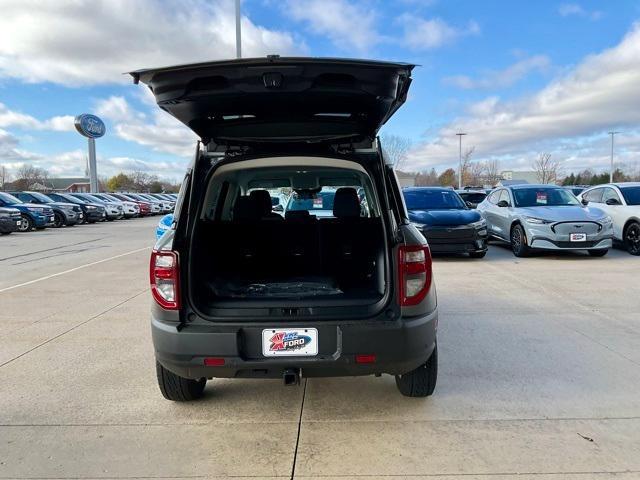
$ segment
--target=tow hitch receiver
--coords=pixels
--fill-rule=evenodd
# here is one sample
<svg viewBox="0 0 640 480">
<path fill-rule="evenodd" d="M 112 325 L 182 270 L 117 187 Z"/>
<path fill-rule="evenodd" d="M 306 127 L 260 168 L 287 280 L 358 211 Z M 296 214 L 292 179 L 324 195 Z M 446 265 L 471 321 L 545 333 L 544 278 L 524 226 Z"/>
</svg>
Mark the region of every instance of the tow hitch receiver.
<svg viewBox="0 0 640 480">
<path fill-rule="evenodd" d="M 283 381 L 285 386 L 292 386 L 300 384 L 300 370 L 293 368 L 289 368 L 284 370 L 283 375 Z"/>
</svg>

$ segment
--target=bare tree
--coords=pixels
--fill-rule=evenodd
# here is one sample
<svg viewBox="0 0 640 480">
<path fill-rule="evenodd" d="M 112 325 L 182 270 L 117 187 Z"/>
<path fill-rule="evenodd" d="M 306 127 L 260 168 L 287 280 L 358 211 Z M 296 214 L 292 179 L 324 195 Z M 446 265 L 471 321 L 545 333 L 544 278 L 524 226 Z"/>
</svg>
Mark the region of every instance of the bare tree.
<svg viewBox="0 0 640 480">
<path fill-rule="evenodd" d="M 472 146 L 465 151 L 462 156 L 462 163 L 461 167 L 462 181 L 463 186 L 473 184 L 470 177 L 471 165 L 472 165 L 471 161 L 473 154 L 475 150 L 475 146 Z"/>
<path fill-rule="evenodd" d="M 412 145 L 411 139 L 393 134 L 384 134 L 382 137 L 382 147 L 385 154 L 394 169 L 400 170 Z"/>
<path fill-rule="evenodd" d="M 16 179 L 14 187 L 20 190 L 24 190 L 32 188 L 32 185 L 38 183 L 44 185 L 46 185 L 49 175 L 48 171 L 44 169 L 33 166 L 34 165 L 23 164 L 16 173 Z"/>
<path fill-rule="evenodd" d="M 151 186 L 151 184 L 158 181 L 158 177 L 155 175 L 151 175 L 141 171 L 133 171 L 127 175 L 131 181 L 132 187 L 135 191 L 141 192 L 145 192 L 149 190 Z"/>
<path fill-rule="evenodd" d="M 484 175 L 486 183 L 494 187 L 500 180 L 500 165 L 498 160 L 494 159 L 492 160 L 488 160 L 484 162 Z"/>
<path fill-rule="evenodd" d="M 532 166 L 537 175 L 539 183 L 546 184 L 554 183 L 558 180 L 558 176 L 561 164 L 559 160 L 552 159 L 550 153 L 544 152 L 539 154 L 538 158 L 533 162 Z"/>
<path fill-rule="evenodd" d="M 484 163 L 480 162 L 474 162 L 470 164 L 467 173 L 466 171 L 468 181 L 468 185 L 479 186 L 483 184 L 483 180 L 485 171 L 485 167 Z"/>
</svg>

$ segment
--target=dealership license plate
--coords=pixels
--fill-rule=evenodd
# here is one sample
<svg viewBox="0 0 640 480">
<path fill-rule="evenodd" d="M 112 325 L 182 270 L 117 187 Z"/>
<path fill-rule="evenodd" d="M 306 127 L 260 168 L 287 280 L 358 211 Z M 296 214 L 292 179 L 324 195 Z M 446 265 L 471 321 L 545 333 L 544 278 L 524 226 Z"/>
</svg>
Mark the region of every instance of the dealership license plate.
<svg viewBox="0 0 640 480">
<path fill-rule="evenodd" d="M 579 242 L 586 241 L 587 239 L 587 235 L 584 233 L 571 233 L 570 236 L 570 241 L 575 242 Z"/>
<path fill-rule="evenodd" d="M 264 329 L 262 332 L 262 352 L 264 356 L 315 356 L 318 352 L 318 333 L 316 328 L 294 328 L 280 329 L 276 328 L 274 329 Z"/>
<path fill-rule="evenodd" d="M 19 219 L 17 222 L 16 220 L 16 225 L 19 226 L 21 225 L 21 221 Z"/>
</svg>

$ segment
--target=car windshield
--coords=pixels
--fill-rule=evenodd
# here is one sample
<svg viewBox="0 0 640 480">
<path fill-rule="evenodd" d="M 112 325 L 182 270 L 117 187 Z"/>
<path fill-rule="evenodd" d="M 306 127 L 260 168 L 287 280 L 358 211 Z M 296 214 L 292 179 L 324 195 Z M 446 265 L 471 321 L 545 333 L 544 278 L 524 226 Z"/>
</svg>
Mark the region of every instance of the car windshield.
<svg viewBox="0 0 640 480">
<path fill-rule="evenodd" d="M 71 195 L 65 194 L 58 194 L 56 195 L 62 198 L 62 199 L 76 204 L 80 204 L 84 202 L 75 197 Z"/>
<path fill-rule="evenodd" d="M 581 204 L 574 195 L 566 189 L 554 187 L 535 187 L 533 188 L 519 188 L 513 189 L 513 193 L 516 207 L 554 206 L 575 206 Z"/>
<path fill-rule="evenodd" d="M 425 189 L 423 190 L 409 190 L 403 192 L 406 205 L 409 210 L 439 210 L 466 209 L 467 207 L 458 194 L 451 190 L 433 190 Z"/>
<path fill-rule="evenodd" d="M 41 193 L 37 192 L 30 192 L 29 194 L 33 197 L 39 200 L 40 202 L 49 203 L 53 201 L 52 199 Z"/>
<path fill-rule="evenodd" d="M 321 211 L 328 211 L 333 212 L 333 208 L 335 195 L 335 190 L 321 190 L 320 192 L 309 195 L 301 195 L 297 193 L 293 194 L 287 206 L 287 211 L 300 211 L 305 210 L 310 212 Z"/>
<path fill-rule="evenodd" d="M 635 206 L 640 205 L 640 186 L 634 186 L 632 187 L 621 187 L 620 189 L 625 200 L 628 205 L 633 205 Z"/>
<path fill-rule="evenodd" d="M 12 204 L 16 204 L 25 203 L 20 200 L 12 195 L 8 194 L 9 193 L 0 192 L 0 198 L 3 202 Z"/>
</svg>

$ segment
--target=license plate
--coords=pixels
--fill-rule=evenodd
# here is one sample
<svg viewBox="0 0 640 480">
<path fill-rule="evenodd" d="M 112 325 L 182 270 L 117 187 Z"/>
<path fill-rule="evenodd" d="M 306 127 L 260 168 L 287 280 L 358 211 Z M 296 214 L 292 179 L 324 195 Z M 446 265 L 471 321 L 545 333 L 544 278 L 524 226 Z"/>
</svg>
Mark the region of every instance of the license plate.
<svg viewBox="0 0 640 480">
<path fill-rule="evenodd" d="M 571 233 L 570 236 L 570 241 L 575 242 L 579 242 L 586 241 L 587 239 L 587 235 L 584 233 Z"/>
<path fill-rule="evenodd" d="M 264 329 L 262 332 L 262 349 L 263 355 L 268 357 L 275 356 L 314 356 L 318 354 L 318 333 L 316 328 L 295 328 L 281 329 L 275 328 L 273 329 Z"/>
<path fill-rule="evenodd" d="M 49 220 L 52 222 L 56 221 L 55 220 L 55 217 L 53 216 L 51 216 Z"/>
<path fill-rule="evenodd" d="M 17 222 L 16 220 L 16 225 L 19 226 L 21 225 L 21 221 L 19 219 Z"/>
</svg>

